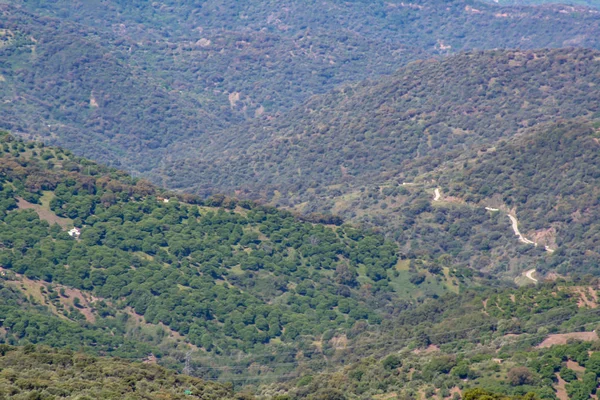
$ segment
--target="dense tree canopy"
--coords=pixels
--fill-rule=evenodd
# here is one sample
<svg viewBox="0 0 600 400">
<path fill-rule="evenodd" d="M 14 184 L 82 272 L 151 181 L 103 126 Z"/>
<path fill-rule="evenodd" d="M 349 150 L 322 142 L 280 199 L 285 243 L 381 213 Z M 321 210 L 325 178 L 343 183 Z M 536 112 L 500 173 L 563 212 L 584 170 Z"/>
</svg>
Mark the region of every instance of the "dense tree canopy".
<svg viewBox="0 0 600 400">
<path fill-rule="evenodd" d="M 192 396 L 199 399 L 212 400 L 234 398 L 231 389 L 218 384 L 204 382 L 196 378 L 176 374 L 159 366 L 139 363 L 131 363 L 116 359 L 98 358 L 70 351 L 56 351 L 45 347 L 29 345 L 20 348 L 0 344 L 0 398 L 23 399 L 48 399 L 69 398 L 90 399 L 94 398 L 113 399 L 142 399 L 155 398 L 184 399 Z"/>
<path fill-rule="evenodd" d="M 184 1 L 55 1 L 7 0 L 1 5 L 0 35 L 0 128 L 41 137 L 99 161 L 145 173 L 158 167 L 172 156 L 187 153 L 185 148 L 164 149 L 184 139 L 196 138 L 197 152 L 234 130 L 237 137 L 247 129 L 238 127 L 247 120 L 258 118 L 268 128 L 270 119 L 289 119 L 280 115 L 316 94 L 322 94 L 342 84 L 391 73 L 410 61 L 475 49 L 516 48 L 530 49 L 575 46 L 600 48 L 600 17 L 589 9 L 554 6 L 534 8 L 506 7 L 467 0 L 431 0 L 397 4 L 384 1 L 236 1 L 232 0 Z M 360 132 L 369 136 L 369 128 Z M 189 184 L 187 180 L 172 185 Z"/>
</svg>

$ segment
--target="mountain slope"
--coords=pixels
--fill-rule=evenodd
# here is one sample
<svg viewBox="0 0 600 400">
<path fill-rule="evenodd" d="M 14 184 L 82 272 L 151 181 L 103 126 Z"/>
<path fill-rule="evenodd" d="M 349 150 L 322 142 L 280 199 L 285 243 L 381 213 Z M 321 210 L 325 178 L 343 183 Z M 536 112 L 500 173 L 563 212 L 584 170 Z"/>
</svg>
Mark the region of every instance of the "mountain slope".
<svg viewBox="0 0 600 400">
<path fill-rule="evenodd" d="M 266 128 L 255 124 L 248 132 L 222 138 L 206 148 L 205 158 L 193 158 L 194 146 L 183 144 L 191 158 L 173 161 L 164 172 L 172 184 L 203 193 L 219 190 L 262 199 L 303 212 L 331 212 L 378 229 L 397 241 L 406 257 L 434 269 L 449 262 L 495 275 L 513 278 L 536 265 L 542 271 L 596 273 L 595 212 L 596 159 L 593 121 L 600 116 L 597 86 L 600 82 L 600 53 L 588 50 L 569 49 L 526 52 L 498 51 L 458 55 L 445 60 L 413 63 L 390 79 L 343 88 L 327 96 L 315 98 L 284 118 L 271 122 Z M 515 218 L 526 239 L 540 243 L 535 247 L 515 237 L 508 214 Z M 503 210 L 491 212 L 484 207 Z"/>
<path fill-rule="evenodd" d="M 0 118 L 3 127 L 24 135 L 37 135 L 47 141 L 69 147 L 81 155 L 139 172 L 158 168 L 168 146 L 179 140 L 195 137 L 200 148 L 231 133 L 229 124 L 260 117 L 268 120 L 297 105 L 312 95 L 324 93 L 341 84 L 390 73 L 410 61 L 469 49 L 558 47 L 571 46 L 599 47 L 600 17 L 594 9 L 553 6 L 536 8 L 522 7 L 503 7 L 470 1 L 421 1 L 408 4 L 377 1 L 280 2 L 250 1 L 123 2 L 119 1 L 87 2 L 56 1 L 49 2 L 12 0 L 2 6 L 0 28 L 6 30 L 0 50 L 1 100 L 4 104 Z"/>
<path fill-rule="evenodd" d="M 443 60 L 418 62 L 410 65 L 388 78 L 341 88 L 328 95 L 314 98 L 285 116 L 265 125 L 255 124 L 246 132 L 240 131 L 222 136 L 209 147 L 186 143 L 173 145 L 176 156 L 182 151 L 188 156 L 168 164 L 164 171 L 171 187 L 194 188 L 202 192 L 246 190 L 253 194 L 261 193 L 270 199 L 273 188 L 297 202 L 305 201 L 312 189 L 317 189 L 317 197 L 327 197 L 328 187 L 343 191 L 347 187 L 392 177 L 408 181 L 418 173 L 433 169 L 442 161 L 474 146 L 484 146 L 504 137 L 511 137 L 523 129 L 552 119 L 591 115 L 598 112 L 598 92 L 590 89 L 600 84 L 600 53 L 591 50 L 570 49 L 564 50 L 478 52 L 449 57 Z"/>
<path fill-rule="evenodd" d="M 197 101 L 165 89 L 163 84 L 130 63 L 129 59 L 120 55 L 117 47 L 103 36 L 71 23 L 36 16 L 4 5 L 0 5 L 3 16 L 1 24 L 3 43 L 0 47 L 1 58 L 0 67 L 0 94 L 3 104 L 0 110 L 0 127 L 55 143 L 67 146 L 78 154 L 125 167 L 135 165 L 137 171 L 157 166 L 161 156 L 160 150 L 175 141 L 190 136 L 201 137 L 209 130 L 213 130 L 221 125 L 216 118 L 210 115 Z"/>
<path fill-rule="evenodd" d="M 346 352 L 359 354 L 359 360 L 349 354 L 343 366 L 327 371 L 318 371 L 279 385 L 292 399 L 313 399 L 326 393 L 337 393 L 340 399 L 366 399 L 391 397 L 421 399 L 434 399 L 463 398 L 474 388 L 489 390 L 506 395 L 521 395 L 530 392 L 542 399 L 554 399 L 568 391 L 571 399 L 585 399 L 595 392 L 599 374 L 600 342 L 594 330 L 598 320 L 598 312 L 593 299 L 597 294 L 597 280 L 589 280 L 590 287 L 561 282 L 541 284 L 533 288 L 467 291 L 460 296 L 450 295 L 431 300 L 414 310 L 408 311 L 389 321 L 381 331 L 369 332 L 369 338 Z M 261 394 L 272 393 L 271 387 L 264 386 Z"/>
<path fill-rule="evenodd" d="M 569 362 L 556 354 L 571 358 L 597 349 L 591 344 L 541 351 L 531 347 L 567 334 L 590 339 L 598 322 L 597 282 L 589 278 L 582 282 L 541 282 L 535 287 L 511 289 L 499 281 L 469 280 L 474 271 L 441 258 L 438 263 L 422 265 L 397 257 L 397 247 L 374 233 L 344 225 L 323 225 L 304 221 L 284 211 L 217 196 L 204 200 L 194 196 L 169 193 L 118 171 L 76 157 L 67 151 L 17 139 L 5 133 L 0 143 L 0 224 L 0 265 L 0 341 L 14 345 L 39 344 L 156 363 L 205 378 L 248 385 L 266 398 L 322 398 L 327 395 L 339 398 L 370 398 L 382 394 L 445 393 L 478 386 L 513 395 L 526 389 L 553 396 L 555 380 L 536 356 L 548 357 L 554 372 Z M 129 395 L 133 390 L 125 375 L 156 381 L 137 387 L 133 395 L 156 392 L 175 397 L 188 390 L 212 398 L 228 390 L 148 366 L 107 359 L 99 359 L 27 346 L 18 350 L 4 346 L 5 358 L 0 357 L 0 390 L 14 390 L 14 380 L 1 378 L 19 366 L 20 392 L 63 390 L 81 394 L 81 384 Z M 512 368 L 527 367 L 533 380 L 513 385 L 510 379 Z M 86 360 L 91 369 L 84 377 L 77 361 L 73 370 L 69 360 Z M 576 359 L 591 370 L 596 356 Z M 506 361 L 497 371 L 494 357 Z M 569 390 L 588 390 L 573 383 Z M 67 363 L 64 367 L 54 363 L 57 358 Z M 56 383 L 56 374 L 69 378 Z M 80 234 L 70 231 L 72 226 L 80 227 Z M 104 378 L 111 369 L 110 382 Z"/>
<path fill-rule="evenodd" d="M 38 304 L 62 320 L 84 324 L 83 332 L 70 325 L 75 336 L 96 330 L 102 351 L 112 352 L 123 340 L 108 341 L 104 334 L 115 330 L 141 346 L 136 353 L 160 350 L 167 363 L 178 364 L 186 347 L 206 356 L 210 363 L 219 363 L 219 355 L 238 354 L 235 375 L 254 362 L 261 366 L 277 360 L 288 370 L 289 353 L 311 349 L 322 335 L 345 335 L 357 326 L 377 326 L 389 315 L 413 302 L 424 291 L 408 281 L 412 271 L 398 271 L 397 247 L 378 234 L 349 227 L 304 222 L 288 212 L 218 197 L 204 201 L 193 196 L 164 193 L 146 182 L 133 180 L 125 174 L 73 156 L 70 152 L 16 139 L 6 133 L 2 139 L 0 166 L 1 253 L 2 276 L 11 290 L 24 290 L 27 298 L 34 296 Z M 28 329 L 14 308 L 24 301 L 18 298 L 6 308 L 9 315 L 1 332 L 3 339 L 21 344 L 24 340 L 64 346 L 59 337 L 45 334 L 47 328 Z M 455 290 L 457 281 L 439 282 L 434 276 L 426 276 L 431 293 L 446 291 L 445 285 Z M 276 375 L 282 371 L 274 368 L 263 372 Z M 67 233 L 74 226 L 79 227 L 80 234 Z M 128 330 L 146 330 L 138 335 Z"/>
<path fill-rule="evenodd" d="M 553 4 L 580 5 L 592 7 L 600 8 L 600 2 L 597 0 L 572 0 L 568 1 L 546 0 L 490 0 L 489 3 L 493 2 L 497 4 L 506 5 L 530 5 Z"/>
<path fill-rule="evenodd" d="M 114 398 L 141 399 L 155 398 L 184 399 L 192 396 L 199 399 L 212 400 L 234 398 L 231 389 L 215 383 L 207 383 L 192 377 L 180 375 L 155 365 L 126 362 L 118 359 L 98 358 L 79 353 L 52 350 L 47 348 L 30 345 L 20 348 L 0 344 L 0 397 L 15 399 L 46 398 Z"/>
<path fill-rule="evenodd" d="M 433 266 L 450 262 L 456 265 L 467 265 L 477 270 L 512 279 L 523 273 L 518 282 L 529 282 L 524 273 L 536 267 L 538 274 L 598 274 L 598 186 L 598 120 L 576 119 L 545 123 L 525 129 L 512 139 L 503 139 L 491 146 L 480 147 L 448 160 L 432 171 L 418 176 L 408 185 L 402 185 L 395 179 L 370 184 L 363 190 L 358 187 L 343 195 L 334 195 L 328 201 L 333 211 L 369 226 L 376 226 L 400 243 L 405 256 Z M 515 227 L 521 236 L 515 235 Z"/>
<path fill-rule="evenodd" d="M 598 268 L 600 256 L 597 250 L 600 245 L 599 227 L 597 223 L 600 216 L 599 197 L 600 177 L 599 160 L 600 140 L 600 124 L 577 121 L 563 121 L 541 127 L 533 133 L 508 143 L 501 143 L 490 151 L 480 155 L 477 160 L 454 170 L 443 173 L 439 178 L 440 185 L 447 188 L 447 195 L 462 198 L 473 203 L 486 204 L 506 210 L 513 210 L 518 217 L 524 236 L 554 252 L 551 258 L 538 264 L 539 269 L 544 272 L 557 269 L 562 274 L 574 272 L 599 274 Z"/>
</svg>

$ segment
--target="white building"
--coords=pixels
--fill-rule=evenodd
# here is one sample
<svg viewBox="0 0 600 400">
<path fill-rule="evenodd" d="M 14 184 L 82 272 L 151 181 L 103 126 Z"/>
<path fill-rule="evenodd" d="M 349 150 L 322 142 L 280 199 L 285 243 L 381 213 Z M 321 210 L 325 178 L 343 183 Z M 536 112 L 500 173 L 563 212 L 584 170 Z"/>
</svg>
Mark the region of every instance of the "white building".
<svg viewBox="0 0 600 400">
<path fill-rule="evenodd" d="M 81 230 L 79 228 L 75 227 L 68 231 L 68 233 L 70 236 L 75 238 L 79 238 L 80 234 L 81 234 Z"/>
</svg>

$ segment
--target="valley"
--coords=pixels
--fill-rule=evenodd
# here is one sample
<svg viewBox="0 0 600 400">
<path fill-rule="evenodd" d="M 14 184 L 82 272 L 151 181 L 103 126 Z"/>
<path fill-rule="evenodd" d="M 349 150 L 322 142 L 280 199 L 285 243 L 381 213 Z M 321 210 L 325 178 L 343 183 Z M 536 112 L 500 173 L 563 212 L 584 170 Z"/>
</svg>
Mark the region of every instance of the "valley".
<svg viewBox="0 0 600 400">
<path fill-rule="evenodd" d="M 0 0 L 0 399 L 59 399 L 394 400 L 585 400 L 597 398 L 600 381 L 600 89 L 600 13 L 598 1 L 475 0 L 345 1 L 282 0 L 86 1 Z"/>
<path fill-rule="evenodd" d="M 6 32 L 1 49 L 0 128 L 55 144 L 67 146 L 80 154 L 138 174 L 159 171 L 174 155 L 178 159 L 211 153 L 215 141 L 220 148 L 253 122 L 287 120 L 286 112 L 300 106 L 312 96 L 324 94 L 343 84 L 390 74 L 410 62 L 472 50 L 503 48 L 554 48 L 571 46 L 599 49 L 600 25 L 595 10 L 554 5 L 542 8 L 514 8 L 482 3 L 433 1 L 410 3 L 328 1 L 322 4 L 290 0 L 276 5 L 269 1 L 255 1 L 245 4 L 233 1 L 147 3 L 139 0 L 127 4 L 112 0 L 95 3 L 62 1 L 51 2 L 6 0 L 1 5 L 0 29 Z M 188 178 L 174 184 L 168 176 L 156 177 L 173 187 L 189 187 Z M 188 140 L 198 140 L 193 146 L 179 146 Z M 214 185 L 213 189 L 222 191 L 222 185 Z"/>
<path fill-rule="evenodd" d="M 268 132 L 278 132 L 272 143 L 264 129 L 254 149 L 234 151 L 236 145 L 245 146 L 244 138 L 228 140 L 226 154 L 236 155 L 220 159 L 215 148 L 207 156 L 211 161 L 183 159 L 167 166 L 173 182 L 209 178 L 197 186 L 182 186 L 181 190 L 206 193 L 204 188 L 236 188 L 235 193 L 303 213 L 335 213 L 355 223 L 379 230 L 400 244 L 403 253 L 414 263 L 440 265 L 439 257 L 451 257 L 453 264 L 512 279 L 530 266 L 544 272 L 572 270 L 591 271 L 597 255 L 589 250 L 596 246 L 594 215 L 598 212 L 594 197 L 597 177 L 597 103 L 591 99 L 598 91 L 582 91 L 577 107 L 566 105 L 575 97 L 574 87 L 548 81 L 540 82 L 547 89 L 537 92 L 542 98 L 521 99 L 520 91 L 506 85 L 518 84 L 512 77 L 520 64 L 529 74 L 536 70 L 525 66 L 529 59 L 535 64 L 545 58 L 543 70 L 535 79 L 550 79 L 564 58 L 578 61 L 561 65 L 578 66 L 576 79 L 582 87 L 595 87 L 598 77 L 596 55 L 577 50 L 558 50 L 542 54 L 505 52 L 481 53 L 447 59 L 447 66 L 436 62 L 417 64 L 399 72 L 395 81 L 384 80 L 377 86 L 341 90 L 325 99 L 314 99 L 306 110 L 306 122 L 301 118 L 286 130 L 275 122 Z M 439 85 L 429 82 L 425 89 L 404 88 L 412 77 L 430 67 L 428 74 L 458 79 L 449 88 L 461 87 L 464 70 L 448 73 L 462 63 L 484 82 L 487 75 L 491 81 L 506 80 L 502 96 L 490 96 L 494 87 L 477 85 L 443 105 L 433 100 L 452 94 L 432 93 Z M 423 115 L 405 116 L 402 111 L 409 109 L 411 89 L 415 92 L 415 103 L 423 103 L 416 93 L 424 93 L 432 99 L 421 106 Z M 545 122 L 546 117 L 569 109 L 574 111 L 558 122 Z M 325 121 L 336 121 L 323 132 L 314 131 Z M 575 236 L 570 233 L 584 226 L 589 235 Z M 430 148 L 434 130 L 438 130 L 439 143 Z M 339 109 L 319 108 L 317 104 L 338 104 Z M 393 101 L 389 95 L 392 91 L 406 94 Z M 572 188 L 577 181 L 578 193 L 585 194 L 577 200 Z M 182 179 L 182 171 L 204 171 L 201 175 L 186 174 Z M 472 110 L 456 116 L 455 107 Z M 377 102 L 384 91 L 389 104 Z M 427 106 L 445 109 L 445 117 Z M 560 246 L 571 254 L 562 259 Z M 532 191 L 544 193 L 529 200 Z M 546 108 L 561 101 L 562 108 Z M 344 139 L 352 149 L 338 145 Z M 455 118 L 452 129 L 447 125 L 450 118 Z M 413 150 L 424 156 L 410 157 Z M 474 102 L 471 96 L 477 96 L 482 102 Z M 369 99 L 373 99 L 373 107 L 367 107 Z M 470 134 L 452 134 L 468 130 Z M 581 216 L 571 220 L 573 212 Z M 430 134 L 417 135 L 413 130 Z M 519 171 L 525 165 L 527 172 Z"/>
<path fill-rule="evenodd" d="M 496 391 L 512 393 L 522 385 L 492 386 L 486 378 L 495 372 L 496 358 L 502 359 L 500 372 L 507 374 L 523 362 L 512 355 L 517 351 L 531 351 L 527 357 L 553 357 L 560 342 L 567 352 L 596 348 L 588 337 L 597 325 L 597 281 L 540 280 L 535 269 L 524 273 L 531 284 L 515 290 L 509 283 L 497 285 L 452 266 L 436 269 L 434 264 L 398 259 L 396 245 L 378 234 L 346 225 L 324 225 L 302 222 L 300 215 L 226 198 L 202 198 L 165 191 L 123 173 L 77 157 L 67 151 L 17 139 L 5 133 L 2 144 L 3 219 L 0 290 L 3 294 L 1 339 L 12 346 L 29 345 L 33 354 L 48 352 L 47 346 L 85 351 L 96 357 L 117 356 L 132 362 L 156 363 L 210 380 L 243 385 L 260 397 L 274 397 L 273 388 L 291 398 L 314 398 L 313 394 L 369 397 L 382 392 L 410 395 L 415 390 L 425 393 L 469 393 L 469 388 L 480 385 Z M 541 364 L 529 363 L 529 390 L 550 394 Z M 433 288 L 445 279 L 456 283 L 456 290 Z M 80 227 L 81 236 L 75 239 L 66 233 L 72 224 Z M 503 227 L 512 241 L 517 241 L 507 217 Z M 587 338 L 581 345 L 560 338 Z M 573 383 L 566 383 L 563 390 L 576 390 Z M 22 349 L 6 347 L 6 355 Z M 562 365 L 559 359 L 552 361 L 555 369 Z M 208 243 L 221 243 L 210 251 Z M 211 329 L 211 336 L 198 333 Z M 540 350 L 528 350 L 541 343 Z"/>
</svg>

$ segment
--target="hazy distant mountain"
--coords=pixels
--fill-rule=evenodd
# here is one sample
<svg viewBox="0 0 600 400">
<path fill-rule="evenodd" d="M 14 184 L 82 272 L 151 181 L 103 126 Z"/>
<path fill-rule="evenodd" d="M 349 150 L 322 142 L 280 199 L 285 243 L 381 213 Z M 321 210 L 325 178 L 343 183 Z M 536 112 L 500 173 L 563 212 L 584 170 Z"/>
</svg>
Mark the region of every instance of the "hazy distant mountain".
<svg viewBox="0 0 600 400">
<path fill-rule="evenodd" d="M 201 142 L 181 142 L 174 145 L 172 152 L 177 159 L 163 170 L 171 187 L 196 188 L 200 191 L 222 191 L 245 190 L 270 197 L 267 191 L 277 189 L 285 198 L 292 199 L 298 195 L 307 195 L 318 188 L 317 196 L 335 185 L 338 190 L 394 177 L 408 181 L 419 174 L 433 169 L 449 158 L 458 156 L 467 149 L 492 144 L 502 138 L 510 138 L 526 128 L 561 118 L 572 118 L 578 116 L 597 116 L 599 91 L 589 89 L 600 84 L 600 52 L 580 49 L 560 50 L 471 52 L 438 60 L 422 61 L 411 64 L 389 77 L 341 87 L 330 94 L 315 97 L 274 121 L 262 121 L 222 135 L 209 146 L 202 146 Z"/>
<path fill-rule="evenodd" d="M 510 6 L 519 5 L 531 5 L 535 6 L 549 4 L 559 4 L 577 6 L 587 6 L 596 8 L 600 7 L 600 1 L 596 0 L 486 0 L 489 2 L 494 4 L 503 5 L 512 5 Z"/>
<path fill-rule="evenodd" d="M 161 162 L 169 145 L 191 137 L 200 138 L 204 146 L 221 137 L 245 120 L 258 117 L 269 120 L 298 105 L 312 95 L 324 93 L 341 84 L 392 73 L 407 62 L 461 51 L 466 49 L 562 47 L 566 46 L 599 47 L 600 17 L 594 9 L 551 6 L 536 8 L 504 7 L 469 1 L 428 1 L 405 3 L 363 1 L 345 2 L 288 1 L 284 2 L 254 1 L 122 2 L 14 1 L 2 6 L 0 28 L 4 30 L 0 52 L 0 96 L 4 105 L 0 111 L 0 126 L 22 135 L 36 135 L 45 140 L 67 146 L 82 155 L 140 172 L 156 168 Z"/>
</svg>

